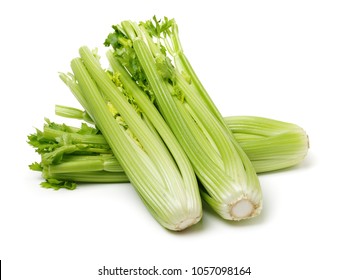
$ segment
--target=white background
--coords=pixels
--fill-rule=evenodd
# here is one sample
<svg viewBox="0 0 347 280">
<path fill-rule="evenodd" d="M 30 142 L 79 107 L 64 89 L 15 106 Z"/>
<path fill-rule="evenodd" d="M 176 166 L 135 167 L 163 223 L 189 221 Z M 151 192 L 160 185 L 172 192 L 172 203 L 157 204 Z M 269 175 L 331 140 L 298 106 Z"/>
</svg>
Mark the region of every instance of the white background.
<svg viewBox="0 0 347 280">
<path fill-rule="evenodd" d="M 195 266 L 250 266 L 252 275 L 235 277 L 242 279 L 346 279 L 346 213 L 347 186 L 346 179 L 347 137 L 346 124 L 347 56 L 347 6 L 345 1 L 222 1 L 218 0 L 208 1 L 116 1 L 14 1 L 1 1 L 0 8 L 1 42 L 0 46 L 1 108 L 0 255 L 3 279 L 67 279 L 103 279 L 96 272 L 101 266 L 130 268 L 147 267 L 190 269 Z M 57 73 L 69 71 L 69 64 L 80 46 L 99 47 L 101 55 L 105 50 L 102 45 L 112 25 L 124 20 L 145 20 L 153 15 L 174 17 L 179 25 L 182 43 L 186 54 L 213 99 L 224 115 L 257 115 L 295 123 L 303 127 L 310 136 L 310 153 L 301 165 L 289 170 L 260 176 L 264 194 L 264 209 L 261 216 L 253 220 L 237 223 L 225 222 L 206 209 L 202 223 L 182 233 L 172 233 L 160 227 L 147 211 L 129 184 L 95 184 L 81 187 L 74 191 L 41 189 L 39 174 L 30 171 L 27 165 L 39 158 L 26 143 L 26 136 L 34 131 L 34 127 L 42 128 L 45 116 L 57 122 L 67 121 L 54 115 L 54 104 L 77 105 L 72 95 L 59 79 Z M 186 274 L 171 279 L 207 279 L 207 277 Z M 208 279 L 229 279 L 233 277 L 210 276 Z M 106 279 L 128 279 L 132 277 L 110 277 Z M 136 279 L 156 279 L 142 277 Z"/>
</svg>

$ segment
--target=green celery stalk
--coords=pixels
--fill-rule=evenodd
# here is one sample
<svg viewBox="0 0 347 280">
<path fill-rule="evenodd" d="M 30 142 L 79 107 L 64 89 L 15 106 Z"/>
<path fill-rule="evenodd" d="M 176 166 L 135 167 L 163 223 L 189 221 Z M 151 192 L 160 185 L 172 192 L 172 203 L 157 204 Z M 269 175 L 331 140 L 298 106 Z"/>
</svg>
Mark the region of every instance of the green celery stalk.
<svg viewBox="0 0 347 280">
<path fill-rule="evenodd" d="M 90 117 L 86 111 L 84 111 L 71 107 L 59 105 L 56 105 L 55 108 L 56 114 L 62 116 L 62 117 L 80 119 L 78 120 L 83 120 L 89 123 L 93 123 L 93 121 Z M 63 77 L 64 75 L 62 74 L 59 76 Z"/>
<path fill-rule="evenodd" d="M 62 180 L 65 182 L 69 182 L 92 183 L 122 183 L 129 182 L 129 180 L 127 176 L 124 172 L 116 172 L 116 173 L 104 171 L 90 171 L 86 172 L 75 172 L 59 173 L 55 173 L 45 174 L 50 178 L 54 178 L 58 180 Z"/>
</svg>

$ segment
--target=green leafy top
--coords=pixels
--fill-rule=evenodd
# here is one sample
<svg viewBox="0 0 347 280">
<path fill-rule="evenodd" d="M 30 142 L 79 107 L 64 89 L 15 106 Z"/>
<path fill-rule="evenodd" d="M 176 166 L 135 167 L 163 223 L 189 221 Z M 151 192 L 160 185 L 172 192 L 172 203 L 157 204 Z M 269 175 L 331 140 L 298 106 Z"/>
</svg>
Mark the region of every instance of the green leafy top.
<svg viewBox="0 0 347 280">
<path fill-rule="evenodd" d="M 134 80 L 139 81 L 138 85 L 152 98 L 150 98 L 152 101 L 153 95 L 151 93 L 146 76 L 140 64 L 133 48 L 132 40 L 125 34 L 121 26 L 117 25 L 113 25 L 112 27 L 114 31 L 108 35 L 104 43 L 105 46 L 111 46 L 114 51 L 114 55 L 118 58 L 121 63 L 129 72 L 134 79 Z"/>
<path fill-rule="evenodd" d="M 152 51 L 155 55 L 155 61 L 158 73 L 163 79 L 173 86 L 173 94 L 181 95 L 176 87 L 176 80 L 174 66 L 170 58 L 167 54 L 167 49 L 158 39 L 155 44 L 152 40 L 154 37 L 159 39 L 167 34 L 171 34 L 171 28 L 174 23 L 173 19 L 169 20 L 166 16 L 163 21 L 159 20 L 154 16 L 153 20 L 149 20 L 145 22 L 141 22 L 138 26 L 123 22 L 123 25 L 113 25 L 112 27 L 114 31 L 108 35 L 104 43 L 105 46 L 111 46 L 114 51 L 114 55 L 128 72 L 137 84 L 148 96 L 153 103 L 155 103 L 155 96 L 148 81 L 148 79 L 140 63 L 133 47 L 132 36 L 143 36 L 149 38 L 148 42 Z"/>
<path fill-rule="evenodd" d="M 159 20 L 154 15 L 153 18 L 144 22 L 140 22 L 140 26 L 150 35 L 152 39 L 155 38 L 157 39 L 157 44 L 162 51 L 165 56 L 167 51 L 173 56 L 177 55 L 178 53 L 183 51 L 179 40 L 178 33 L 178 27 L 174 19 L 169 19 L 165 17 Z"/>
<path fill-rule="evenodd" d="M 35 151 L 51 162 L 59 162 L 64 154 L 74 152 L 78 152 L 83 154 L 104 153 L 110 153 L 110 148 L 98 129 L 83 123 L 81 124 L 80 128 L 69 126 L 65 124 L 58 124 L 47 119 L 45 119 L 46 123 L 44 125 L 43 130 L 36 129 L 36 133 L 28 135 L 28 144 L 35 148 Z"/>
<path fill-rule="evenodd" d="M 164 34 L 169 34 L 171 33 L 171 29 L 176 20 L 172 19 L 168 19 L 168 17 L 163 17 L 165 18 L 157 20 L 156 16 L 153 16 L 153 18 L 144 22 L 140 22 L 140 24 L 138 25 L 145 27 L 149 34 L 152 36 L 159 38 Z"/>
</svg>

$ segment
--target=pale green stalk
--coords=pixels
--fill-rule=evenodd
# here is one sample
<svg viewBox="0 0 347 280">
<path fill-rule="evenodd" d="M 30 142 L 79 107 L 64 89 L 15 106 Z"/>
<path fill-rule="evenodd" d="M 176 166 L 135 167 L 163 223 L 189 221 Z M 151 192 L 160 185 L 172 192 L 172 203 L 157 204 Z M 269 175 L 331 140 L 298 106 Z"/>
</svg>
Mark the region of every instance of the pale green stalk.
<svg viewBox="0 0 347 280">
<path fill-rule="evenodd" d="M 81 120 L 83 120 L 89 123 L 93 123 L 93 121 L 90 117 L 88 113 L 85 111 L 79 110 L 75 108 L 66 106 L 58 105 L 55 106 L 55 111 L 56 115 L 57 115 L 68 118 L 73 118 Z"/>
</svg>

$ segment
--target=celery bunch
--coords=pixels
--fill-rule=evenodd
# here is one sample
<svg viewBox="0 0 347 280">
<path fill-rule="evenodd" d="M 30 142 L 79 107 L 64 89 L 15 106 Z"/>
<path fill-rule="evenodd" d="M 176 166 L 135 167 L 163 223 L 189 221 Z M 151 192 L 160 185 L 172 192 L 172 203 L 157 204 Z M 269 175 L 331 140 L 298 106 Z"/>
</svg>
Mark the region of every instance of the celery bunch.
<svg viewBox="0 0 347 280">
<path fill-rule="evenodd" d="M 86 47 L 80 47 L 80 57 L 71 61 L 72 74 L 61 74 L 61 78 L 68 86 L 100 130 L 113 153 L 117 158 L 129 180 L 135 188 L 148 209 L 160 224 L 171 230 L 182 230 L 198 222 L 202 215 L 202 207 L 196 177 L 188 159 L 172 132 L 152 103 L 148 100 L 135 100 L 132 93 L 117 85 L 103 69 L 99 63 L 98 56 Z"/>
<path fill-rule="evenodd" d="M 41 162 L 30 165 L 31 170 L 41 171 L 45 181 L 41 186 L 56 189 L 63 188 L 74 189 L 77 182 L 130 182 L 136 190 L 153 217 L 164 227 L 171 230 L 179 231 L 198 223 L 202 216 L 202 198 L 224 219 L 239 220 L 255 217 L 262 211 L 262 193 L 257 173 L 283 169 L 297 164 L 305 157 L 308 147 L 307 134 L 297 125 L 259 117 L 231 117 L 223 118 L 197 76 L 185 55 L 180 41 L 176 21 L 165 18 L 160 21 L 154 18 L 145 22 L 124 21 L 114 26 L 104 43 L 109 49 L 106 54 L 111 69 L 106 70 L 101 66 L 98 54 L 85 47 L 79 48 L 79 56 L 71 61 L 71 73 L 60 73 L 60 78 L 69 88 L 84 109 L 82 110 L 64 106 L 56 106 L 56 115 L 83 120 L 80 128 L 46 121 L 44 128 L 29 136 L 29 142 L 41 156 Z"/>
<path fill-rule="evenodd" d="M 185 151 L 202 186 L 200 192 L 203 199 L 222 217 L 229 220 L 239 220 L 257 216 L 262 208 L 262 193 L 259 181 L 253 166 L 233 135 L 228 129 L 218 110 L 202 86 L 183 53 L 182 47 L 179 41 L 177 26 L 174 20 L 165 19 L 161 22 L 154 19 L 140 24 L 130 21 L 124 21 L 119 25 L 113 26 L 114 32 L 109 35 L 105 43 L 113 47 L 113 53 L 108 52 L 108 58 L 114 72 L 119 73 L 120 77 L 131 77 L 153 101 Z"/>
<path fill-rule="evenodd" d="M 78 183 L 114 183 L 129 182 L 123 169 L 107 143 L 101 132 L 92 125 L 82 122 L 80 127 L 75 127 L 64 124 L 57 124 L 47 119 L 42 130 L 36 129 L 36 132 L 28 136 L 28 142 L 41 156 L 41 161 L 29 165 L 32 170 L 41 172 L 45 181 L 41 183 L 42 187 L 57 189 L 63 188 L 75 189 Z M 306 155 L 309 147 L 308 137 L 305 131 L 299 126 L 291 123 L 255 116 L 231 116 L 224 119 L 228 127 L 251 161 L 257 173 L 269 172 L 289 168 L 302 162 Z M 56 105 L 56 115 L 84 120 L 93 123 L 86 112 L 75 108 Z"/>
</svg>

